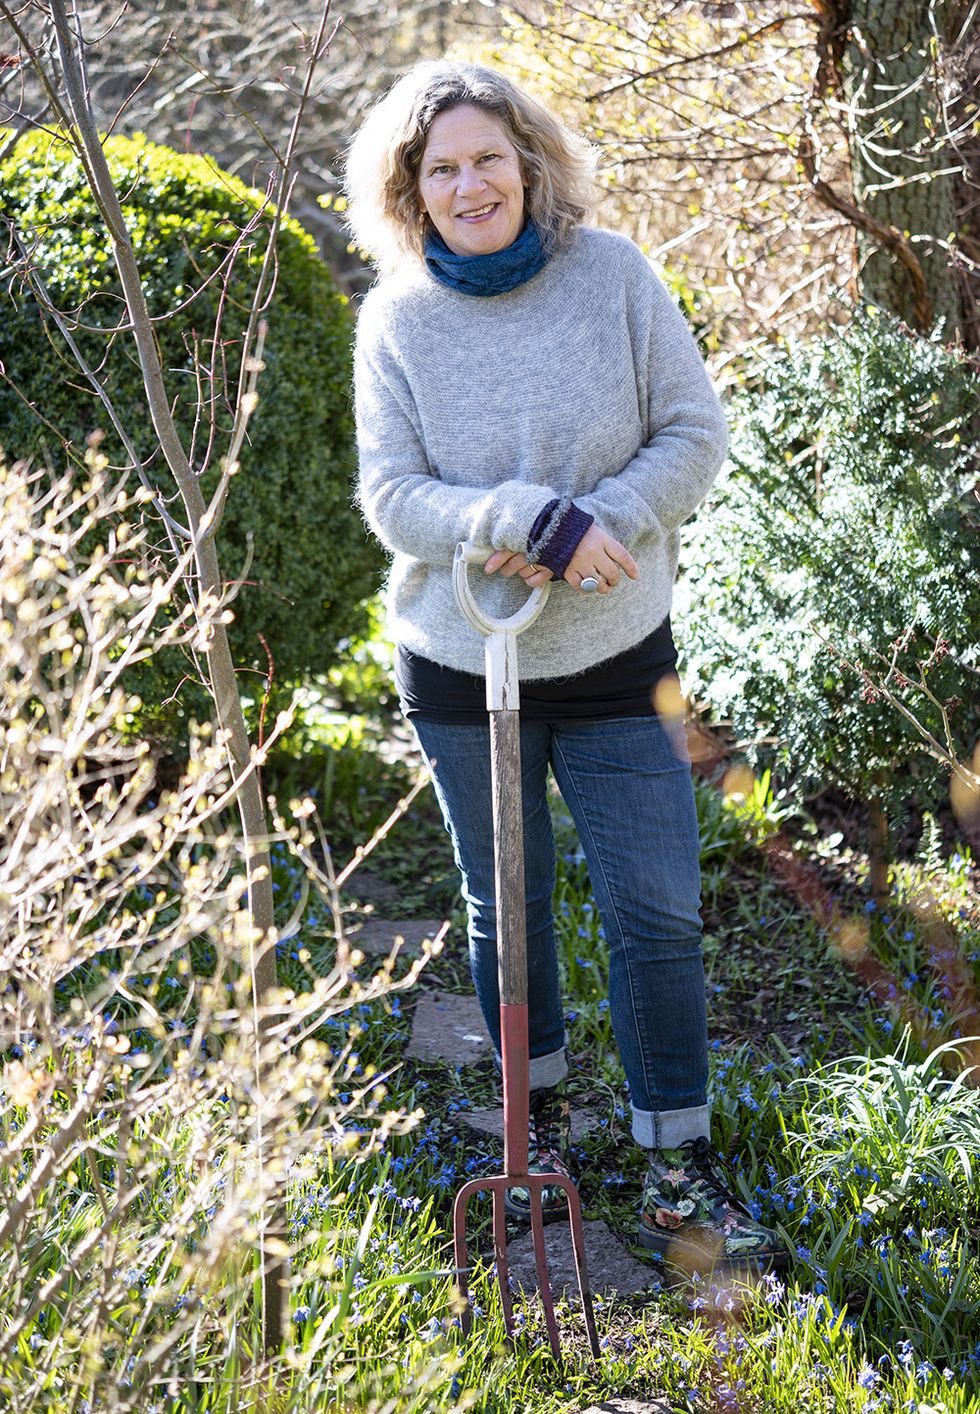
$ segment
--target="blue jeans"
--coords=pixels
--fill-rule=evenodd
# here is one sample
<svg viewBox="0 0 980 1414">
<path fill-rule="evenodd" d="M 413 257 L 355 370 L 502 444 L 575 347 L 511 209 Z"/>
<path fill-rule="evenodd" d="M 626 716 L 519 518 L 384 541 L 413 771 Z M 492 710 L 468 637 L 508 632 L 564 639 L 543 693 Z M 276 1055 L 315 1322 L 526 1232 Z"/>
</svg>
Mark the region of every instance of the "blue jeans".
<svg viewBox="0 0 980 1414">
<path fill-rule="evenodd" d="M 557 862 L 546 788 L 549 765 L 575 822 L 586 860 L 610 956 L 609 1011 L 630 1092 L 634 1138 L 644 1147 L 671 1147 L 708 1134 L 706 1010 L 701 938 L 698 828 L 689 762 L 682 734 L 654 716 L 521 723 L 531 1088 L 555 1085 L 567 1071 L 563 1006 L 560 993 L 552 902 Z M 439 724 L 412 718 L 454 848 L 468 912 L 470 957 L 475 987 L 488 1030 L 500 1054 L 489 724 Z"/>
</svg>

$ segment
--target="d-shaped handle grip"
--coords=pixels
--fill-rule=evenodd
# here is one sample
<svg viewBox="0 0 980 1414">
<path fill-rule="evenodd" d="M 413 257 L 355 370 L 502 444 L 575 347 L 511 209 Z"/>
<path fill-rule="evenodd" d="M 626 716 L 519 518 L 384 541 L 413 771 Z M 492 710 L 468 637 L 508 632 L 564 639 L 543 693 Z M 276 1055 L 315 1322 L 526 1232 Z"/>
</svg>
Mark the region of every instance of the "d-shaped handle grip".
<svg viewBox="0 0 980 1414">
<path fill-rule="evenodd" d="M 453 585 L 457 604 L 466 619 L 485 639 L 487 705 L 489 711 L 518 710 L 519 696 L 515 636 L 531 625 L 544 609 L 551 586 L 550 581 L 532 591 L 524 605 L 508 618 L 496 619 L 485 613 L 475 601 L 468 579 L 468 569 L 471 564 L 482 566 L 494 551 L 464 541 L 456 547 L 453 569 Z"/>
<path fill-rule="evenodd" d="M 469 565 L 483 565 L 493 552 L 491 549 L 463 541 L 456 546 L 453 569 L 453 584 L 457 604 L 471 626 L 486 637 L 500 630 L 518 634 L 532 624 L 544 609 L 551 586 L 550 581 L 532 590 L 525 604 L 513 614 L 503 619 L 496 619 L 485 613 L 475 601 L 468 579 Z"/>
</svg>

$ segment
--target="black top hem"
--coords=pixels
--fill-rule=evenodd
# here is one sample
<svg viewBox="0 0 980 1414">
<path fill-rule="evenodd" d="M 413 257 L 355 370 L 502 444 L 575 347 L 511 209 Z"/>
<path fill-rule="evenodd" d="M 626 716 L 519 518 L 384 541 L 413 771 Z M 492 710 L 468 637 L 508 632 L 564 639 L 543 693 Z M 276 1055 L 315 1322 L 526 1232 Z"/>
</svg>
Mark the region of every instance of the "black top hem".
<svg viewBox="0 0 980 1414">
<path fill-rule="evenodd" d="M 659 679 L 675 671 L 677 656 L 668 615 L 652 633 L 629 649 L 574 676 L 520 682 L 520 712 L 523 720 L 547 721 L 655 715 L 654 690 Z M 395 658 L 395 679 L 405 716 L 442 724 L 477 724 L 487 718 L 485 677 L 466 673 L 438 664 L 398 645 Z"/>
</svg>

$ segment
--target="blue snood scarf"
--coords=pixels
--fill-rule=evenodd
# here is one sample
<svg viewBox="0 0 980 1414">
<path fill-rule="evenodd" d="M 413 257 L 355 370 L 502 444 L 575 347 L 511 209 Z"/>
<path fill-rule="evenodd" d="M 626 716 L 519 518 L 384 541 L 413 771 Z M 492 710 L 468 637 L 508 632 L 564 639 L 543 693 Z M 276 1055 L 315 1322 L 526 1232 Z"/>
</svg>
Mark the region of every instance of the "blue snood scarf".
<svg viewBox="0 0 980 1414">
<path fill-rule="evenodd" d="M 515 241 L 504 249 L 484 255 L 458 255 L 451 251 L 439 235 L 433 231 L 427 236 L 424 249 L 426 265 L 434 278 L 451 288 L 474 296 L 492 296 L 508 292 L 529 280 L 541 270 L 549 258 L 535 224 L 529 219 Z"/>
</svg>

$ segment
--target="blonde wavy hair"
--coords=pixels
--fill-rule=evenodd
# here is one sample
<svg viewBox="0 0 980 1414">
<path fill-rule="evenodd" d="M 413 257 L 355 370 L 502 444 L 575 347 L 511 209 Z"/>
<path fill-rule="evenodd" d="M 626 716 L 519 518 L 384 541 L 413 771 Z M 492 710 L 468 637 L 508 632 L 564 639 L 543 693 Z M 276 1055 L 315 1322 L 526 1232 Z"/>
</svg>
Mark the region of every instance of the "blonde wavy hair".
<svg viewBox="0 0 980 1414">
<path fill-rule="evenodd" d="M 465 105 L 484 109 L 501 123 L 518 153 L 526 192 L 526 211 L 537 226 L 546 249 L 554 250 L 594 211 L 596 152 L 588 142 L 565 127 L 548 109 L 498 72 L 480 65 L 449 61 L 422 61 L 405 74 L 369 112 L 348 149 L 345 165 L 346 220 L 355 242 L 386 272 L 408 259 L 421 260 L 430 222 L 419 208 L 418 176 L 431 124 L 440 113 Z"/>
</svg>

